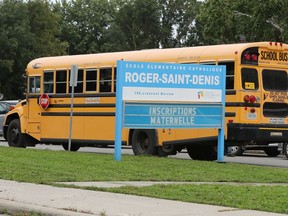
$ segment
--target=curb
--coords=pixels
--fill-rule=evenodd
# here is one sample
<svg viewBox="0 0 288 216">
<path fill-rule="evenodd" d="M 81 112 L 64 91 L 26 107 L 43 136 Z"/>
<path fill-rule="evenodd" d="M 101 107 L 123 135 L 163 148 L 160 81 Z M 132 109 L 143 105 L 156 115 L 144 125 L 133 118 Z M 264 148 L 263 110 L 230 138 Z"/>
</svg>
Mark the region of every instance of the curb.
<svg viewBox="0 0 288 216">
<path fill-rule="evenodd" d="M 76 212 L 71 209 L 72 210 L 57 209 L 45 206 L 41 206 L 33 204 L 19 202 L 8 200 L 0 199 L 0 211 L 4 213 L 4 215 L 13 215 L 21 213 L 38 213 L 43 214 L 46 216 L 87 216 L 96 215 L 94 214 Z"/>
</svg>

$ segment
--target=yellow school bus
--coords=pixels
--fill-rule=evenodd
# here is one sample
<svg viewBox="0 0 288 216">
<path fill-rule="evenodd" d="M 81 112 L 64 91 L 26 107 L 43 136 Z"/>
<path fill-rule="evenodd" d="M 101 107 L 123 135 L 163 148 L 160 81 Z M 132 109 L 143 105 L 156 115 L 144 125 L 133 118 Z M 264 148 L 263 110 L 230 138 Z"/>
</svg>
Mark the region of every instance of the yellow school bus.
<svg viewBox="0 0 288 216">
<path fill-rule="evenodd" d="M 38 143 L 45 144 L 60 144 L 67 150 L 68 146 L 71 98 L 71 88 L 69 84 L 71 65 L 78 65 L 78 79 L 74 97 L 73 120 L 71 143 L 71 150 L 76 151 L 82 146 L 114 145 L 115 131 L 116 73 L 117 73 L 116 60 L 122 60 L 144 62 L 164 62 L 184 64 L 226 65 L 225 145 L 240 146 L 247 145 L 266 146 L 270 143 L 288 142 L 288 133 L 287 118 L 288 112 L 287 95 L 288 45 L 275 42 L 257 42 L 252 43 L 231 44 L 180 48 L 142 50 L 136 51 L 49 57 L 40 58 L 33 60 L 28 64 L 26 72 L 27 78 L 27 86 L 26 99 L 19 103 L 6 117 L 3 130 L 10 146 L 19 147 L 34 146 Z M 192 159 L 216 160 L 215 147 L 217 143 L 218 129 L 131 129 L 123 129 L 122 136 L 122 145 L 131 145 L 135 155 L 150 154 L 157 154 L 163 156 L 175 154 L 185 148 Z M 271 156 L 279 154 L 278 148 L 267 148 L 266 153 Z M 42 101 L 48 102 L 44 107 Z"/>
</svg>

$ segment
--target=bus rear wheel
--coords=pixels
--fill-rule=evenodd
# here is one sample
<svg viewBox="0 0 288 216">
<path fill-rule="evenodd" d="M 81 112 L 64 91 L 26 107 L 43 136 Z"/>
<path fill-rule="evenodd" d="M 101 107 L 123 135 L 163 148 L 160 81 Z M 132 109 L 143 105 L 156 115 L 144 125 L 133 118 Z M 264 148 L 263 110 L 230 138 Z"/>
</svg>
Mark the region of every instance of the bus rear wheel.
<svg viewBox="0 0 288 216">
<path fill-rule="evenodd" d="M 172 145 L 161 145 L 163 146 L 159 146 L 158 149 L 158 155 L 161 157 L 165 157 L 169 155 L 176 155 L 177 153 L 176 148 Z"/>
<path fill-rule="evenodd" d="M 24 143 L 25 139 L 25 134 L 22 134 L 21 131 L 21 127 L 19 119 L 13 119 L 9 124 L 7 132 L 7 138 L 9 146 L 13 147 L 17 147 L 24 148 L 26 147 Z"/>
<path fill-rule="evenodd" d="M 271 147 L 269 148 L 264 149 L 264 151 L 268 156 L 269 157 L 276 157 L 282 152 L 278 150 L 278 147 Z"/>
<path fill-rule="evenodd" d="M 191 146 L 187 146 L 187 150 L 190 157 L 191 158 L 194 160 L 203 160 L 212 161 L 217 159 L 217 152 L 214 147 L 215 146 L 209 145 L 189 145 Z"/>
<path fill-rule="evenodd" d="M 78 151 L 80 147 L 79 145 L 75 144 L 71 144 L 71 151 Z M 68 143 L 63 143 L 62 145 L 65 150 L 68 151 L 69 149 Z"/>
<path fill-rule="evenodd" d="M 141 129 L 137 129 L 133 131 L 131 142 L 132 142 L 132 149 L 134 154 L 137 155 L 154 155 L 157 153 L 157 149 L 156 147 L 157 143 L 156 134 L 155 130 Z"/>
</svg>

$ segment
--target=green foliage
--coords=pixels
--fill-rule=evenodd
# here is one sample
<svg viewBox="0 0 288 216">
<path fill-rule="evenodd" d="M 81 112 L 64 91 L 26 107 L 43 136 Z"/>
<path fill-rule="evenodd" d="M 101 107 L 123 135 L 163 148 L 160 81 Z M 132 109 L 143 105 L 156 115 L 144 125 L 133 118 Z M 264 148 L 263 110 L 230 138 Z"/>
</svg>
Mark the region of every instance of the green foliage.
<svg viewBox="0 0 288 216">
<path fill-rule="evenodd" d="M 115 17 L 115 23 L 123 34 L 124 38 L 128 42 L 128 50 L 133 50 L 149 48 L 155 48 L 159 46 L 159 38 L 158 34 L 159 32 L 158 28 L 160 23 L 159 16 L 159 12 L 157 6 L 157 2 L 154 0 L 149 0 L 145 1 L 139 0 L 133 1 L 128 1 L 121 6 Z"/>
<path fill-rule="evenodd" d="M 62 41 L 66 41 L 69 43 L 69 47 L 68 54 L 95 53 L 102 52 L 102 47 L 106 40 L 104 37 L 109 29 L 111 24 L 112 16 L 114 13 L 114 9 L 111 4 L 107 1 L 99 0 L 74 0 L 70 1 L 64 1 L 61 9 L 62 19 L 62 35 L 61 37 Z"/>
<path fill-rule="evenodd" d="M 22 93 L 17 89 L 13 88 L 20 84 L 14 81 L 16 80 L 18 70 L 24 70 L 21 57 L 25 55 L 27 42 L 28 44 L 30 35 L 29 32 L 29 25 L 28 12 L 27 8 L 25 4 L 19 1 L 13 0 L 7 0 L 0 3 L 0 48 L 1 46 L 0 53 L 0 92 L 4 93 L 4 95 L 18 95 Z M 12 88 L 17 91 L 12 93 Z M 10 87 L 10 85 L 14 85 Z"/>
<path fill-rule="evenodd" d="M 0 23 L 1 27 L 0 32 L 0 91 L 6 99 L 18 99 L 23 97 L 24 87 L 25 80 L 23 78 L 26 66 L 28 62 L 37 57 L 51 55 L 59 55 L 65 53 L 66 47 L 66 42 L 61 42 L 57 37 L 62 33 L 58 23 L 59 19 L 52 11 L 49 4 L 45 1 L 39 0 L 24 2 L 26 1 L 14 0 L 6 0 L 0 2 Z M 18 89 L 14 87 L 18 85 Z"/>
<path fill-rule="evenodd" d="M 31 29 L 30 33 L 34 36 L 31 39 L 33 54 L 33 59 L 42 56 L 46 56 L 61 55 L 66 53 L 67 46 L 67 42 L 61 42 L 59 38 L 57 38 L 61 36 L 61 29 L 59 24 L 61 20 L 60 16 L 52 11 L 48 1 L 38 0 L 33 1 L 29 1 L 27 5 L 28 9 L 29 17 L 29 25 Z"/>
<path fill-rule="evenodd" d="M 288 0 L 251 1 L 247 0 L 232 1 L 226 0 L 207 0 L 203 1 L 195 0 L 103 0 L 57 0 L 53 1 L 43 0 L 1 0 L 0 5 L 0 92 L 4 94 L 6 99 L 19 98 L 23 97 L 25 79 L 23 77 L 26 66 L 31 60 L 42 56 L 123 51 L 153 48 L 166 48 L 209 44 L 236 43 L 246 41 L 278 41 L 287 42 L 288 24 Z"/>
<path fill-rule="evenodd" d="M 287 41 L 287 10 L 288 2 L 285 0 L 252 1 L 246 0 L 236 1 L 220 0 L 210 0 L 204 2 L 201 6 L 200 12 L 197 19 L 197 22 L 202 30 L 203 38 L 203 42 L 206 44 L 210 44 L 229 43 L 245 41 L 280 41 L 284 42 Z"/>
</svg>

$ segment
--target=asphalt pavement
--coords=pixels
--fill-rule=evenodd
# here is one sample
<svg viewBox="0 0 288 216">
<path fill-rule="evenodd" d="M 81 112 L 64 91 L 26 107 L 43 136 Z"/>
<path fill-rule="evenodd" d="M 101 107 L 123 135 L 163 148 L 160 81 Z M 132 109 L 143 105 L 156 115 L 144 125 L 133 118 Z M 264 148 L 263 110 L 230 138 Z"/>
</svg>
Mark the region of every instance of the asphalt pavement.
<svg viewBox="0 0 288 216">
<path fill-rule="evenodd" d="M 251 210 L 247 210 L 211 205 L 206 205 L 191 203 L 159 199 L 137 196 L 104 192 L 51 186 L 38 184 L 24 183 L 4 180 L 0 180 L 0 210 L 9 212 L 30 212 L 39 212 L 45 215 L 66 216 L 89 216 L 93 215 L 102 216 L 283 216 L 283 214 L 271 213 Z M 101 182 L 100 187 L 113 187 L 113 182 Z M 143 182 L 132 182 L 134 185 L 143 186 Z M 114 184 L 122 185 L 120 182 Z"/>
</svg>

